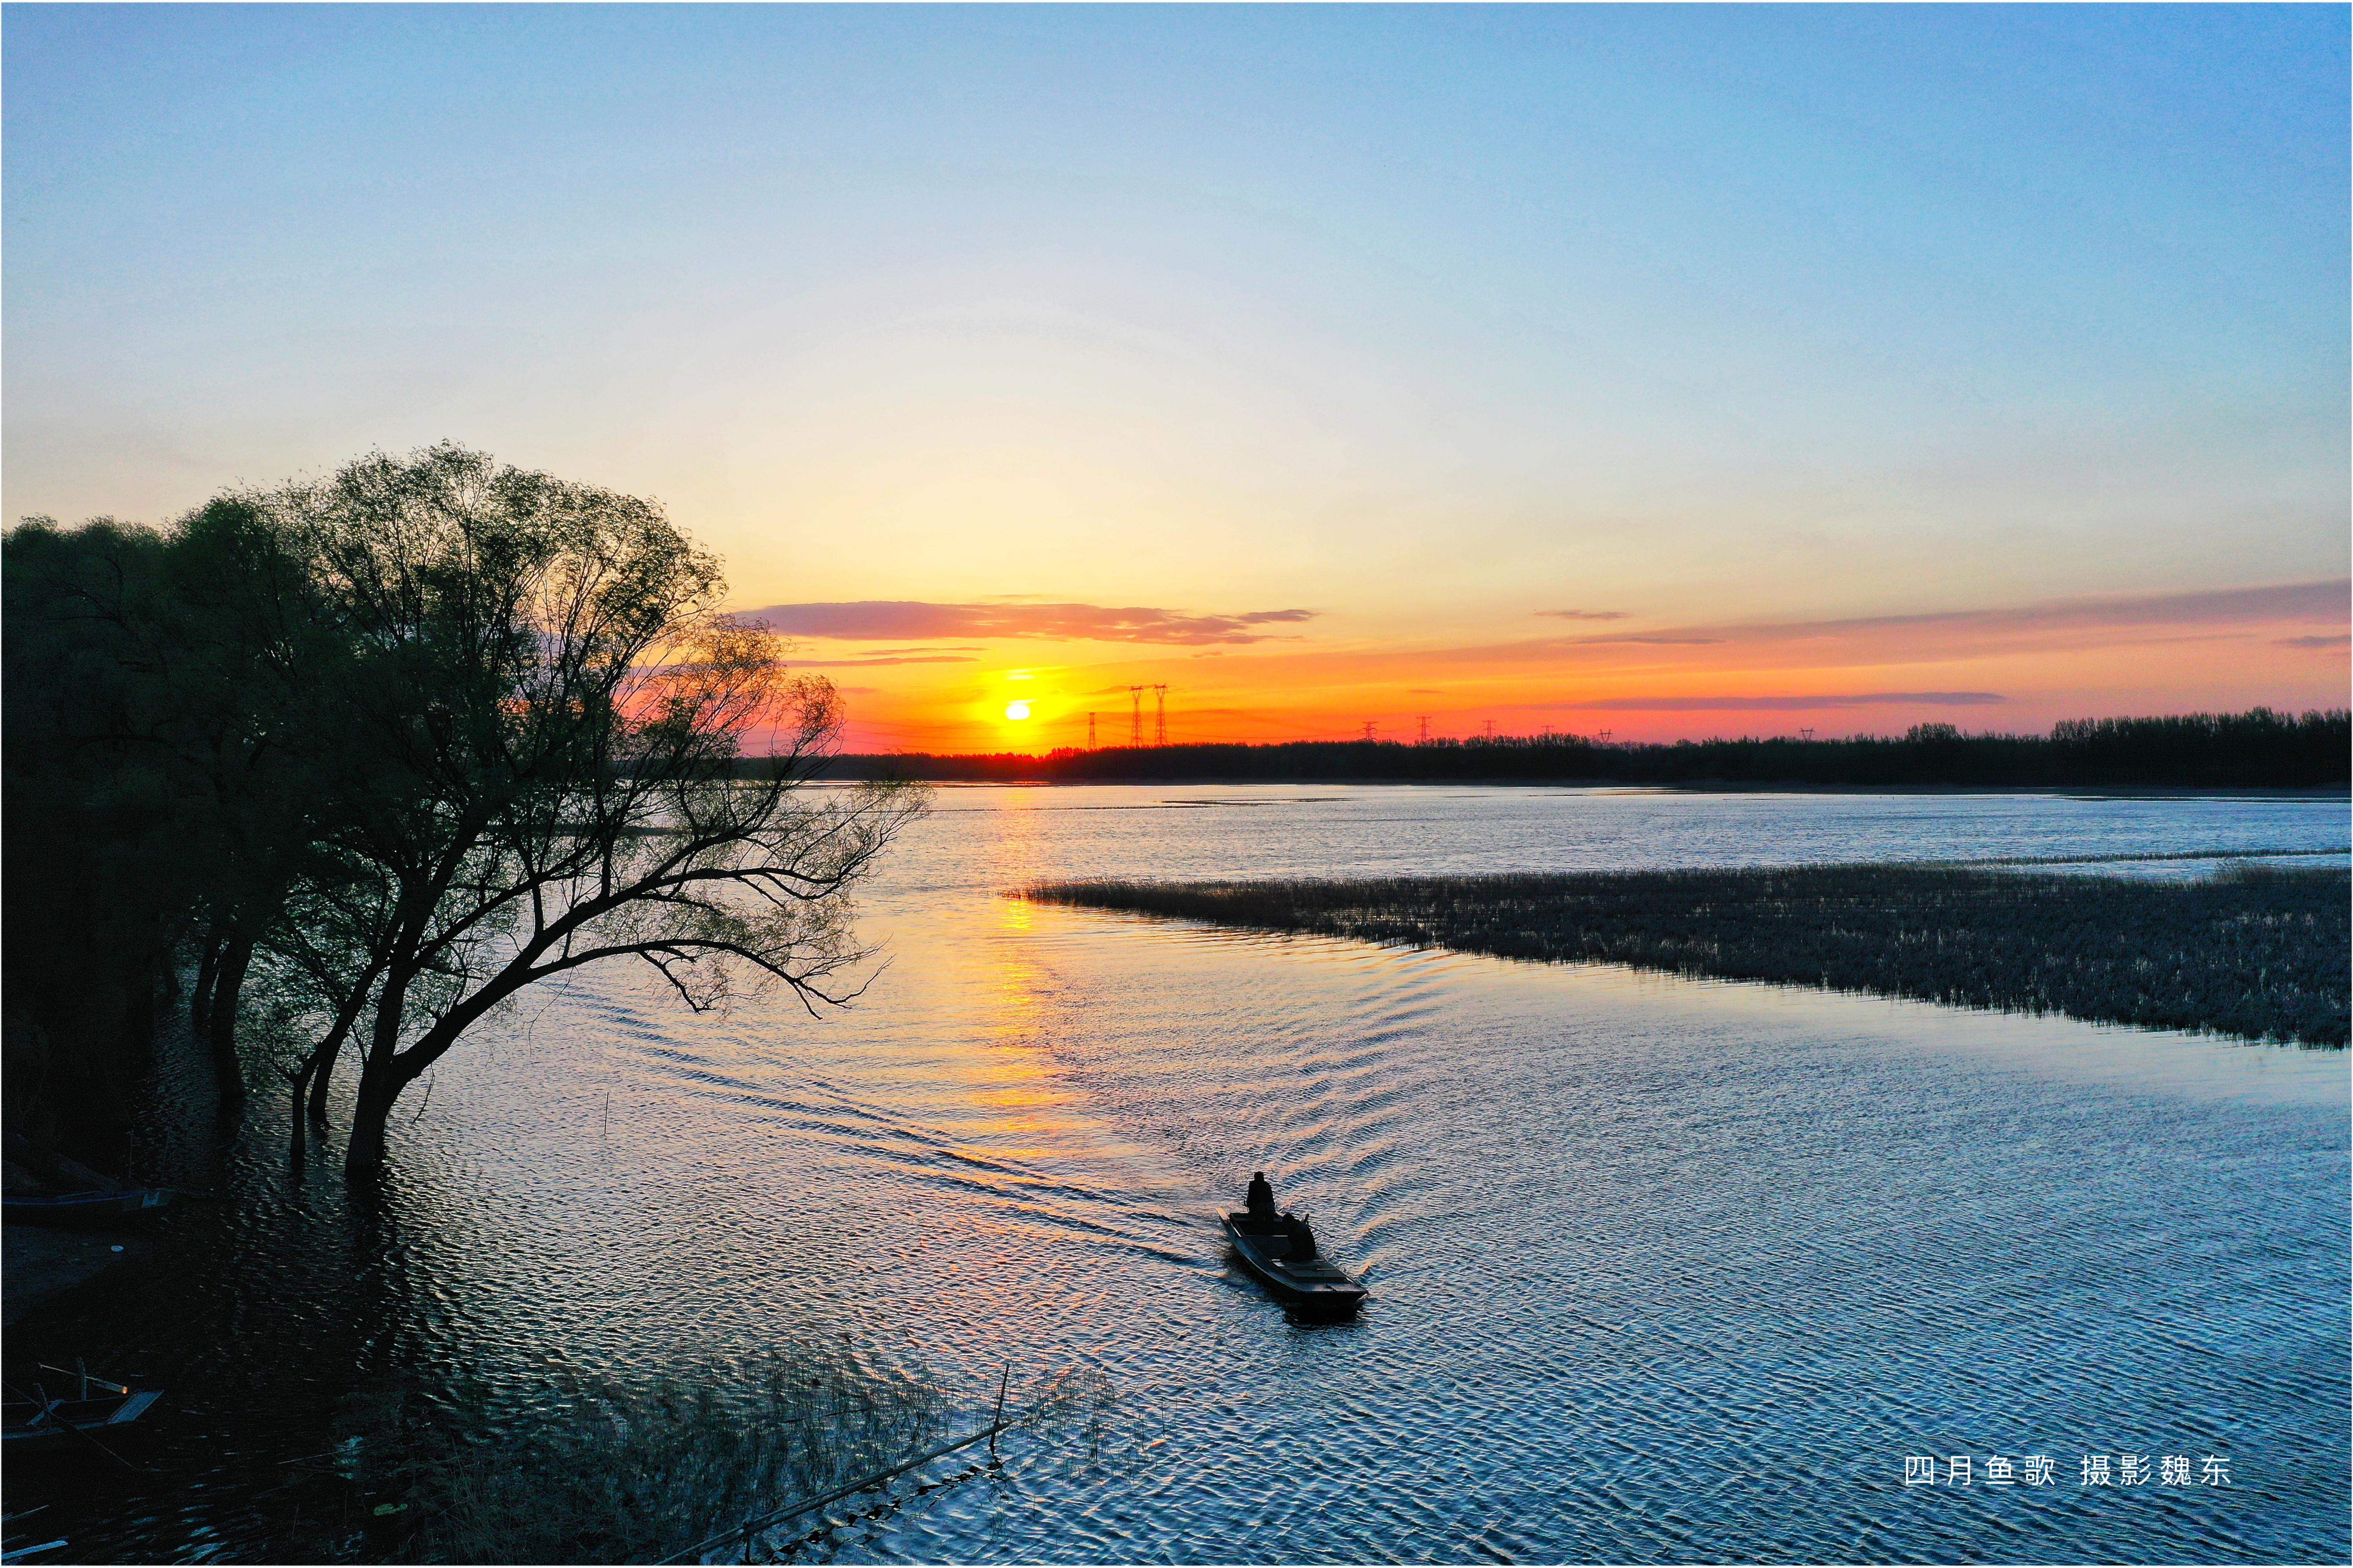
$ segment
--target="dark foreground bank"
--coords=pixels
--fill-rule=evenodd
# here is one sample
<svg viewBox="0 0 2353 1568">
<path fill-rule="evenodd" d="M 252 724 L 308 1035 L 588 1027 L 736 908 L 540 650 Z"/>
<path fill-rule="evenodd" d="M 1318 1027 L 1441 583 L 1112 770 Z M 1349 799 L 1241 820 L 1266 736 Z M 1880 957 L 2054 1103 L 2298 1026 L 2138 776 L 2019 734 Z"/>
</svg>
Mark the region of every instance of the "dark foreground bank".
<svg viewBox="0 0 2353 1568">
<path fill-rule="evenodd" d="M 1109 880 L 1043 884 L 1026 890 L 1032 900 L 1520 958 L 1621 963 L 1696 976 L 1780 982 L 1983 1007 L 2340 1047 L 2348 1042 L 2348 876 L 2344 870 L 2250 870 L 2209 880 L 2174 882 L 1944 868 L 1875 865 L 1353 880 L 1166 883 Z"/>
</svg>

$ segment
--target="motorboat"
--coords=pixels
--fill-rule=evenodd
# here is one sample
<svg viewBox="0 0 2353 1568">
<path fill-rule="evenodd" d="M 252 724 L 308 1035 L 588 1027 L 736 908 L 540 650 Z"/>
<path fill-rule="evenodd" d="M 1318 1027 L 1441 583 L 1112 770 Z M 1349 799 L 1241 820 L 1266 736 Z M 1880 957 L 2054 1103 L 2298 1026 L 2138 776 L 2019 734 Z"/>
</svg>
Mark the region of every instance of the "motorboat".
<svg viewBox="0 0 2353 1568">
<path fill-rule="evenodd" d="M 1221 1215 L 1221 1223 L 1234 1253 L 1244 1268 L 1287 1308 L 1303 1317 L 1339 1318 L 1353 1315 L 1368 1294 L 1363 1286 L 1319 1251 L 1303 1258 L 1293 1256 L 1294 1245 L 1287 1215 L 1229 1212 Z"/>
</svg>

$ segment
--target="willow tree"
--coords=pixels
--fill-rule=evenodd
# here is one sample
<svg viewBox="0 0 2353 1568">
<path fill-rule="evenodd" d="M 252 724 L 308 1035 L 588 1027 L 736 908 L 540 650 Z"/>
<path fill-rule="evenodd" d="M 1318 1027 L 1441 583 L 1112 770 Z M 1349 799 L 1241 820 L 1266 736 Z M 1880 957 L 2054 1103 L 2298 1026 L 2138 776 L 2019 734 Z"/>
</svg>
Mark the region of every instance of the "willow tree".
<svg viewBox="0 0 2353 1568">
<path fill-rule="evenodd" d="M 317 720 L 351 736 L 322 854 L 364 904 L 336 940 L 322 989 L 338 1022 L 310 1070 L 327 1071 L 347 1036 L 362 1055 L 346 1168 L 365 1179 L 383 1168 L 388 1116 L 400 1095 L 490 1014 L 534 983 L 593 963 L 623 959 L 650 965 L 691 1009 L 708 1009 L 746 992 L 785 988 L 813 1011 L 851 1000 L 871 952 L 855 939 L 849 895 L 923 805 L 920 794 L 888 786 L 809 792 L 800 787 L 839 734 L 839 710 L 830 682 L 788 673 L 775 637 L 720 615 L 720 570 L 649 502 L 500 465 L 447 444 L 399 458 L 372 455 L 322 481 L 242 498 L 272 521 L 339 626 L 347 653 L 316 695 Z"/>
</svg>

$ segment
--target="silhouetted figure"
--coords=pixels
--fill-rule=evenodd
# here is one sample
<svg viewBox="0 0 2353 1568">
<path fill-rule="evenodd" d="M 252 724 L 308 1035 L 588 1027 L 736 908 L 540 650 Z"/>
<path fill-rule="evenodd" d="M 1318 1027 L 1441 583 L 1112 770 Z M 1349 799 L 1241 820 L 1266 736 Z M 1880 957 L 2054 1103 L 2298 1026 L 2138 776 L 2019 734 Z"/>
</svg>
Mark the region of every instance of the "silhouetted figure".
<svg viewBox="0 0 2353 1568">
<path fill-rule="evenodd" d="M 1275 1204 L 1271 1185 L 1267 1181 L 1262 1171 L 1253 1172 L 1247 1192 L 1247 1210 L 1251 1217 L 1263 1220 L 1272 1220 L 1275 1215 Z"/>
<path fill-rule="evenodd" d="M 1303 1262 L 1313 1259 L 1316 1255 L 1317 1247 L 1314 1234 L 1306 1219 L 1301 1216 L 1287 1214 L 1282 1216 L 1282 1226 L 1290 1241 L 1289 1258 L 1294 1262 Z"/>
</svg>

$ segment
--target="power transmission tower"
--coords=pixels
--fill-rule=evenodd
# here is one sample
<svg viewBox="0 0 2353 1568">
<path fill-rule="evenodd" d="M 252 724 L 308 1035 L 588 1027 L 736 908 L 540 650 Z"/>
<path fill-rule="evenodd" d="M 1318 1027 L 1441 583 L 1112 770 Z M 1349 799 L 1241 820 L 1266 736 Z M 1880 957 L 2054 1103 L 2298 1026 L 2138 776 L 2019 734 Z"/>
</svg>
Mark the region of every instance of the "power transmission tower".
<svg viewBox="0 0 2353 1568">
<path fill-rule="evenodd" d="M 1155 745 L 1165 747 L 1167 743 L 1166 703 L 1166 684 L 1155 684 L 1152 689 L 1155 695 Z"/>
<path fill-rule="evenodd" d="M 1802 727 L 1800 731 L 1802 739 L 1807 742 L 1810 742 L 1815 734 L 1812 727 Z"/>
<path fill-rule="evenodd" d="M 1097 748 L 1096 713 L 1091 710 L 1087 715 L 1087 745 L 1090 750 Z"/>
<path fill-rule="evenodd" d="M 1492 742 L 1495 737 L 1495 721 L 1491 719 L 1482 721 L 1483 734 L 1485 739 Z"/>
<path fill-rule="evenodd" d="M 1604 729 L 1599 731 L 1599 739 L 1602 744 L 1609 744 L 1614 733 L 1613 730 Z"/>
<path fill-rule="evenodd" d="M 1141 694 L 1146 689 L 1141 685 L 1131 685 L 1128 689 L 1131 695 L 1131 722 L 1130 745 L 1141 747 L 1143 742 L 1143 732 L 1141 714 Z"/>
<path fill-rule="evenodd" d="M 1364 722 L 1362 730 L 1362 738 L 1369 742 L 1377 739 L 1377 722 L 1369 720 Z"/>
<path fill-rule="evenodd" d="M 1428 715 L 1418 715 L 1417 719 L 1418 728 L 1418 744 L 1427 746 L 1430 742 L 1430 720 Z"/>
</svg>

